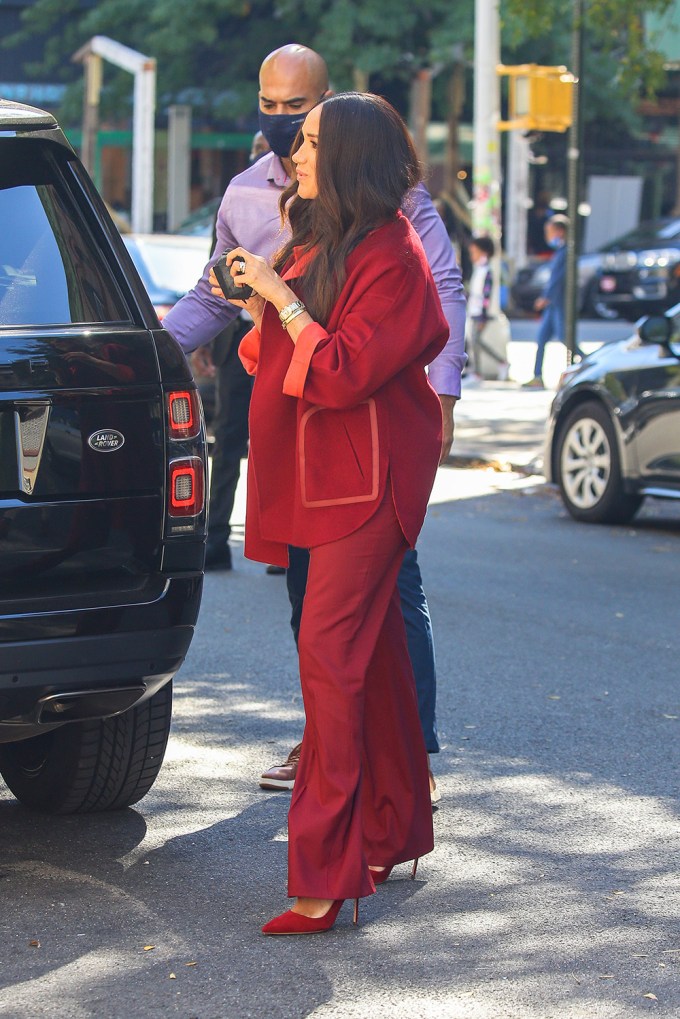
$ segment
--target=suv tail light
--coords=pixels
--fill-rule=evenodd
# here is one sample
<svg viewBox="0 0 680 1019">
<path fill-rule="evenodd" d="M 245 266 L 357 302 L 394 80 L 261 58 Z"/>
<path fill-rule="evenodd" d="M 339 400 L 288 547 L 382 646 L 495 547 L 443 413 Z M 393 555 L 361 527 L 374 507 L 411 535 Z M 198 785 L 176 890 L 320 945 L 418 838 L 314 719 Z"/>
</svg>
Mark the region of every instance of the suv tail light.
<svg viewBox="0 0 680 1019">
<path fill-rule="evenodd" d="M 203 416 L 200 398 L 196 390 L 187 388 L 168 390 L 165 397 L 167 474 L 165 535 L 169 538 L 179 537 L 204 539 L 207 523 L 206 486 L 207 482 L 207 464 L 205 458 L 205 442 Z M 164 563 L 179 562 L 177 548 L 172 551 L 166 546 Z"/>
<path fill-rule="evenodd" d="M 200 430 L 200 417 L 197 390 L 171 391 L 167 396 L 168 432 L 171 439 L 183 439 L 197 436 Z"/>
<path fill-rule="evenodd" d="M 168 513 L 171 518 L 195 517 L 203 511 L 205 487 L 203 461 L 198 457 L 191 457 L 171 461 L 169 465 L 168 508 Z"/>
</svg>

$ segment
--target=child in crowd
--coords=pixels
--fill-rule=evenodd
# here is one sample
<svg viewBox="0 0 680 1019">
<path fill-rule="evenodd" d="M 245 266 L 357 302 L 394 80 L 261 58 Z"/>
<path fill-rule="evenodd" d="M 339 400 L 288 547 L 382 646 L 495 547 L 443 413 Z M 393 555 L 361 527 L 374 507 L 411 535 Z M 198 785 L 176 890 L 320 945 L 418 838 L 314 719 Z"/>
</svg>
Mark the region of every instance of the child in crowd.
<svg viewBox="0 0 680 1019">
<path fill-rule="evenodd" d="M 480 355 L 482 351 L 498 365 L 497 378 L 502 381 L 508 378 L 509 363 L 503 359 L 488 345 L 484 343 L 483 336 L 489 317 L 492 290 L 494 281 L 491 262 L 495 249 L 492 239 L 486 236 L 472 238 L 468 249 L 473 268 L 469 283 L 468 302 L 468 321 L 470 326 L 468 356 L 468 369 L 466 375 L 467 381 L 481 381 L 482 377 L 480 370 Z"/>
</svg>

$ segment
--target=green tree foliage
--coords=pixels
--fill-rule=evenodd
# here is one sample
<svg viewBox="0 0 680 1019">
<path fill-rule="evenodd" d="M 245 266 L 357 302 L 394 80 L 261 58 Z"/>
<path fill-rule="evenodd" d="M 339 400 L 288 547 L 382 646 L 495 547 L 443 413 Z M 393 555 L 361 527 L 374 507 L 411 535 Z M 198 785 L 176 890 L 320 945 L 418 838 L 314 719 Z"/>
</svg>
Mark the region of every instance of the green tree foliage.
<svg viewBox="0 0 680 1019">
<path fill-rule="evenodd" d="M 24 12 L 22 37 L 43 36 L 45 43 L 41 72 L 48 70 L 57 78 L 73 79 L 70 57 L 94 35 L 105 35 L 157 59 L 160 104 L 189 100 L 198 113 L 209 119 L 223 116 L 227 110 L 232 118 L 252 108 L 253 87 L 256 83 L 259 64 L 267 53 L 278 46 L 294 40 L 311 43 L 310 27 L 282 21 L 272 0 L 191 0 L 148 0 L 144 5 L 135 0 L 102 0 L 93 6 L 84 7 L 80 0 L 37 0 Z M 130 90 L 130 79 L 107 66 L 105 70 L 104 112 L 114 113 Z M 16 40 L 8 39 L 4 45 L 11 45 Z"/>
<path fill-rule="evenodd" d="M 235 119 L 252 110 L 258 67 L 265 55 L 278 46 L 295 40 L 318 49 L 326 57 L 336 89 L 370 83 L 382 90 L 394 83 L 407 83 L 418 68 L 426 66 L 445 71 L 435 79 L 436 115 L 445 116 L 447 71 L 454 58 L 472 60 L 475 0 L 322 0 L 162 0 L 104 0 L 86 5 L 80 0 L 37 0 L 25 9 L 23 34 L 45 38 L 43 69 L 73 81 L 71 55 L 93 35 L 104 34 L 158 59 L 159 106 L 187 100 L 205 121 Z M 661 54 L 645 43 L 641 20 L 642 11 L 664 13 L 675 0 L 586 0 L 586 117 L 608 117 L 618 124 L 633 124 L 631 96 L 654 88 L 661 81 Z M 499 0 L 503 24 L 503 54 L 505 62 L 570 63 L 572 4 L 567 0 Z M 104 113 L 125 114 L 130 103 L 130 77 L 107 67 L 105 74 Z M 469 95 L 466 113 L 471 114 Z"/>
<path fill-rule="evenodd" d="M 312 45 L 322 53 L 328 61 L 334 83 L 338 88 L 352 88 L 360 78 L 378 75 L 384 78 L 409 80 L 418 68 L 450 63 L 456 46 L 464 45 L 471 46 L 474 15 L 474 0 L 417 0 L 390 2 L 383 0 L 337 0 L 329 5 L 327 0 L 280 0 L 278 11 L 283 18 L 314 26 Z"/>
<path fill-rule="evenodd" d="M 188 99 L 207 116 L 243 112 L 252 106 L 253 87 L 262 58 L 275 47 L 295 40 L 318 49 L 327 58 L 334 86 L 348 89 L 377 75 L 381 81 L 408 81 L 417 67 L 450 64 L 455 46 L 471 47 L 475 0 L 391 0 L 290 0 L 191 0 L 149 0 L 143 5 L 136 0 L 103 0 L 86 8 L 80 0 L 37 0 L 25 10 L 23 36 L 36 35 L 45 37 L 43 70 L 72 79 L 71 55 L 93 35 L 106 35 L 158 59 L 159 95 L 163 103 Z M 105 76 L 110 108 L 118 106 L 130 83 L 107 67 Z"/>
<path fill-rule="evenodd" d="M 674 6 L 676 0 L 583 0 L 583 15 L 588 56 L 607 62 L 613 72 L 609 79 L 613 91 L 630 95 L 636 92 L 652 93 L 664 81 L 663 56 L 658 47 L 660 39 L 646 38 L 644 28 L 644 13 L 664 14 Z M 561 56 L 559 63 L 569 63 L 569 45 L 574 4 L 563 0 L 500 0 L 508 41 L 515 46 L 523 40 L 551 39 Z M 588 66 L 593 67 L 593 60 L 588 60 Z"/>
</svg>

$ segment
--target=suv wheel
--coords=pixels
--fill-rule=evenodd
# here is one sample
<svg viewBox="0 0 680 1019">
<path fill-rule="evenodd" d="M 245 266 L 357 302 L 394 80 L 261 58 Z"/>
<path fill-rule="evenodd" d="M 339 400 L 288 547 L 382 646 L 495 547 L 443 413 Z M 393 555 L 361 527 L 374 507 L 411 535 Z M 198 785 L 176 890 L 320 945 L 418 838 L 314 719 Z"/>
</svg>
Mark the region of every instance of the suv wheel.
<svg viewBox="0 0 680 1019">
<path fill-rule="evenodd" d="M 604 407 L 596 402 L 586 402 L 575 408 L 568 417 L 559 434 L 556 446 L 556 474 L 562 497 L 568 511 L 576 520 L 594 523 L 623 523 L 631 520 L 643 501 L 642 497 L 624 492 L 614 428 Z"/>
<path fill-rule="evenodd" d="M 170 728 L 172 704 L 172 683 L 169 682 L 147 701 L 123 714 L 105 719 L 71 723 L 37 737 L 14 743 L 0 745 L 0 773 L 16 798 L 27 807 L 42 811 L 61 814 L 119 809 L 135 803 L 147 793 L 157 776 L 162 763 Z"/>
</svg>

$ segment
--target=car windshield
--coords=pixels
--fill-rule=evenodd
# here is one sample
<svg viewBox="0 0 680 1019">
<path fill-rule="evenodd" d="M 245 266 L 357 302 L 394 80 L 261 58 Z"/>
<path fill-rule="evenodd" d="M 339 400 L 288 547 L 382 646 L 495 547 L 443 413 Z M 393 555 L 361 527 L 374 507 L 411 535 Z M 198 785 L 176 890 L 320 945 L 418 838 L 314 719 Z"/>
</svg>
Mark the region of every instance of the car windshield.
<svg viewBox="0 0 680 1019">
<path fill-rule="evenodd" d="M 644 223 L 624 235 L 613 240 L 600 249 L 603 252 L 613 252 L 621 250 L 633 250 L 667 246 L 674 243 L 680 244 L 680 219 L 675 219 Z"/>
</svg>

